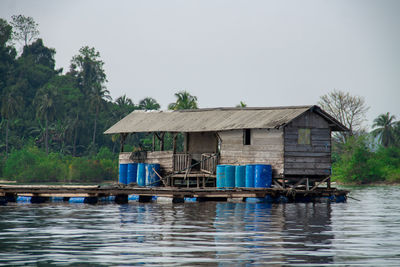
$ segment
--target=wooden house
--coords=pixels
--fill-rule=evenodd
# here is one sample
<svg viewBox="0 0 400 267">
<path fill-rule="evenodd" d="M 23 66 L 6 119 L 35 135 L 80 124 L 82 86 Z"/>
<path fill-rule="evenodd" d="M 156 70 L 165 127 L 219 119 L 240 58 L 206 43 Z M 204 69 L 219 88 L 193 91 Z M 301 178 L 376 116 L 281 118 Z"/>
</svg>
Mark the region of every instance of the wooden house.
<svg viewBox="0 0 400 267">
<path fill-rule="evenodd" d="M 331 131 L 348 131 L 347 128 L 319 107 L 315 106 L 306 106 L 245 108 L 212 108 L 192 110 L 164 111 L 134 111 L 106 131 L 105 134 L 120 134 L 123 148 L 123 142 L 128 134 L 139 133 L 148 133 L 160 140 L 160 151 L 134 152 L 120 152 L 120 163 L 136 162 L 160 163 L 163 176 L 174 177 L 215 177 L 216 164 L 230 164 L 234 165 L 257 164 L 271 164 L 273 171 L 273 177 L 284 185 L 288 183 L 298 183 L 305 178 L 315 181 L 320 181 L 328 178 L 331 173 Z M 172 151 L 163 151 L 163 140 L 166 133 L 172 133 L 174 137 L 173 147 Z M 176 135 L 181 132 L 184 136 L 184 152 L 176 152 Z"/>
</svg>

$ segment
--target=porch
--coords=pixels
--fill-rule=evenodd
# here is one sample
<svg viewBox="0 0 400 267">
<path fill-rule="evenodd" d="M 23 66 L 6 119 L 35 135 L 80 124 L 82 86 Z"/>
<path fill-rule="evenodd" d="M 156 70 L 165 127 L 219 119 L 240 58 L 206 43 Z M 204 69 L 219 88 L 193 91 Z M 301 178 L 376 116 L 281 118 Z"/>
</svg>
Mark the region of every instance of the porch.
<svg viewBox="0 0 400 267">
<path fill-rule="evenodd" d="M 171 151 L 140 151 L 138 152 L 121 152 L 119 156 L 119 163 L 137 163 L 160 164 L 161 170 L 159 174 L 165 187 L 195 187 L 199 188 L 212 187 L 216 187 L 216 167 L 219 161 L 219 153 L 178 153 Z"/>
</svg>

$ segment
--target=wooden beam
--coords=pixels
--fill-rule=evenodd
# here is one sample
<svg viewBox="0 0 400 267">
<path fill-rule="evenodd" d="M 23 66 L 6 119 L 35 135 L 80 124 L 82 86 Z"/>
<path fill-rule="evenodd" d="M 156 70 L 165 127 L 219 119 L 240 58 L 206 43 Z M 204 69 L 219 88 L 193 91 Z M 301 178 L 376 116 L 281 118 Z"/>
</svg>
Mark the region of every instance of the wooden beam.
<svg viewBox="0 0 400 267">
<path fill-rule="evenodd" d="M 176 141 L 178 133 L 173 133 L 173 153 L 176 154 Z"/>
<path fill-rule="evenodd" d="M 279 185 L 279 182 L 274 179 L 273 181 L 274 185 L 276 185 L 278 188 L 283 189 L 283 187 L 280 183 Z"/>
<path fill-rule="evenodd" d="M 161 137 L 160 142 L 160 151 L 164 151 L 164 140 L 165 132 L 162 132 L 160 136 Z"/>
<path fill-rule="evenodd" d="M 155 149 L 155 142 L 156 134 L 157 133 L 153 132 L 152 141 L 152 150 L 154 153 Z"/>
<path fill-rule="evenodd" d="M 126 139 L 128 135 L 127 133 L 121 133 L 120 138 L 121 136 L 120 143 L 120 152 L 124 152 L 124 144 Z"/>
<path fill-rule="evenodd" d="M 305 178 L 303 178 L 299 180 L 296 184 L 291 187 L 294 188 L 294 189 L 301 184 L 307 179 Z"/>
<path fill-rule="evenodd" d="M 319 185 L 325 182 L 329 179 L 330 179 L 330 176 L 327 177 L 321 181 L 315 184 L 314 187 L 313 187 L 308 191 L 312 191 L 316 189 Z"/>
</svg>

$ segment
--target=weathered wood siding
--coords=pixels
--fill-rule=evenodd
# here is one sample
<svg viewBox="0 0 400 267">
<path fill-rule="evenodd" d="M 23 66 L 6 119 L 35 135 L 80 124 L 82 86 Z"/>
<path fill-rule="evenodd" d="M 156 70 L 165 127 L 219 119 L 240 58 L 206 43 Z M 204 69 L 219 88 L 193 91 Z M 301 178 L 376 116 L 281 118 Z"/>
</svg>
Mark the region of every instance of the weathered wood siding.
<svg viewBox="0 0 400 267">
<path fill-rule="evenodd" d="M 130 152 L 121 152 L 119 155 L 119 164 L 123 164 L 132 163 L 134 162 L 130 159 L 132 153 Z"/>
<path fill-rule="evenodd" d="M 319 176 L 324 177 L 331 174 L 331 132 L 327 121 L 317 114 L 309 111 L 293 121 L 284 128 L 284 143 L 284 172 L 285 176 Z M 311 132 L 311 145 L 304 145 L 298 144 L 298 128 L 308 128 Z"/>
<path fill-rule="evenodd" d="M 235 165 L 254 164 L 268 164 L 272 165 L 273 171 L 273 176 L 276 177 L 283 174 L 283 165 L 284 161 L 283 156 L 283 130 L 271 129 L 251 129 L 251 145 L 243 145 L 243 130 L 222 131 L 218 133 L 222 141 L 220 150 L 221 152 L 220 164 L 231 164 Z"/>
<path fill-rule="evenodd" d="M 162 174 L 163 173 L 168 173 L 173 171 L 173 151 L 155 151 L 153 152 L 147 152 L 147 157 L 145 163 L 158 164 L 160 164 Z"/>
</svg>

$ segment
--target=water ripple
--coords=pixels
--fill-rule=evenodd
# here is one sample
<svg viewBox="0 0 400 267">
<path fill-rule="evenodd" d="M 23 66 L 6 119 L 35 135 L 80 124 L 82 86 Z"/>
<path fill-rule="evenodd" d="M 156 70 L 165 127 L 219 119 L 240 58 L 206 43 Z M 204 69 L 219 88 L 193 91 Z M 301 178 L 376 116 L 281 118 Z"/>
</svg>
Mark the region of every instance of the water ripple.
<svg viewBox="0 0 400 267">
<path fill-rule="evenodd" d="M 396 248 L 400 245 L 400 187 L 352 188 L 352 197 L 362 201 L 350 200 L 345 204 L 315 203 L 280 204 L 211 202 L 178 204 L 164 203 L 131 203 L 127 205 L 103 204 L 93 205 L 60 203 L 38 204 L 10 204 L 0 207 L 0 265 L 35 265 L 39 264 L 74 265 L 119 265 L 190 266 L 197 265 L 212 266 L 283 265 L 288 266 L 369 265 L 397 266 L 400 259 L 400 254 Z"/>
</svg>

